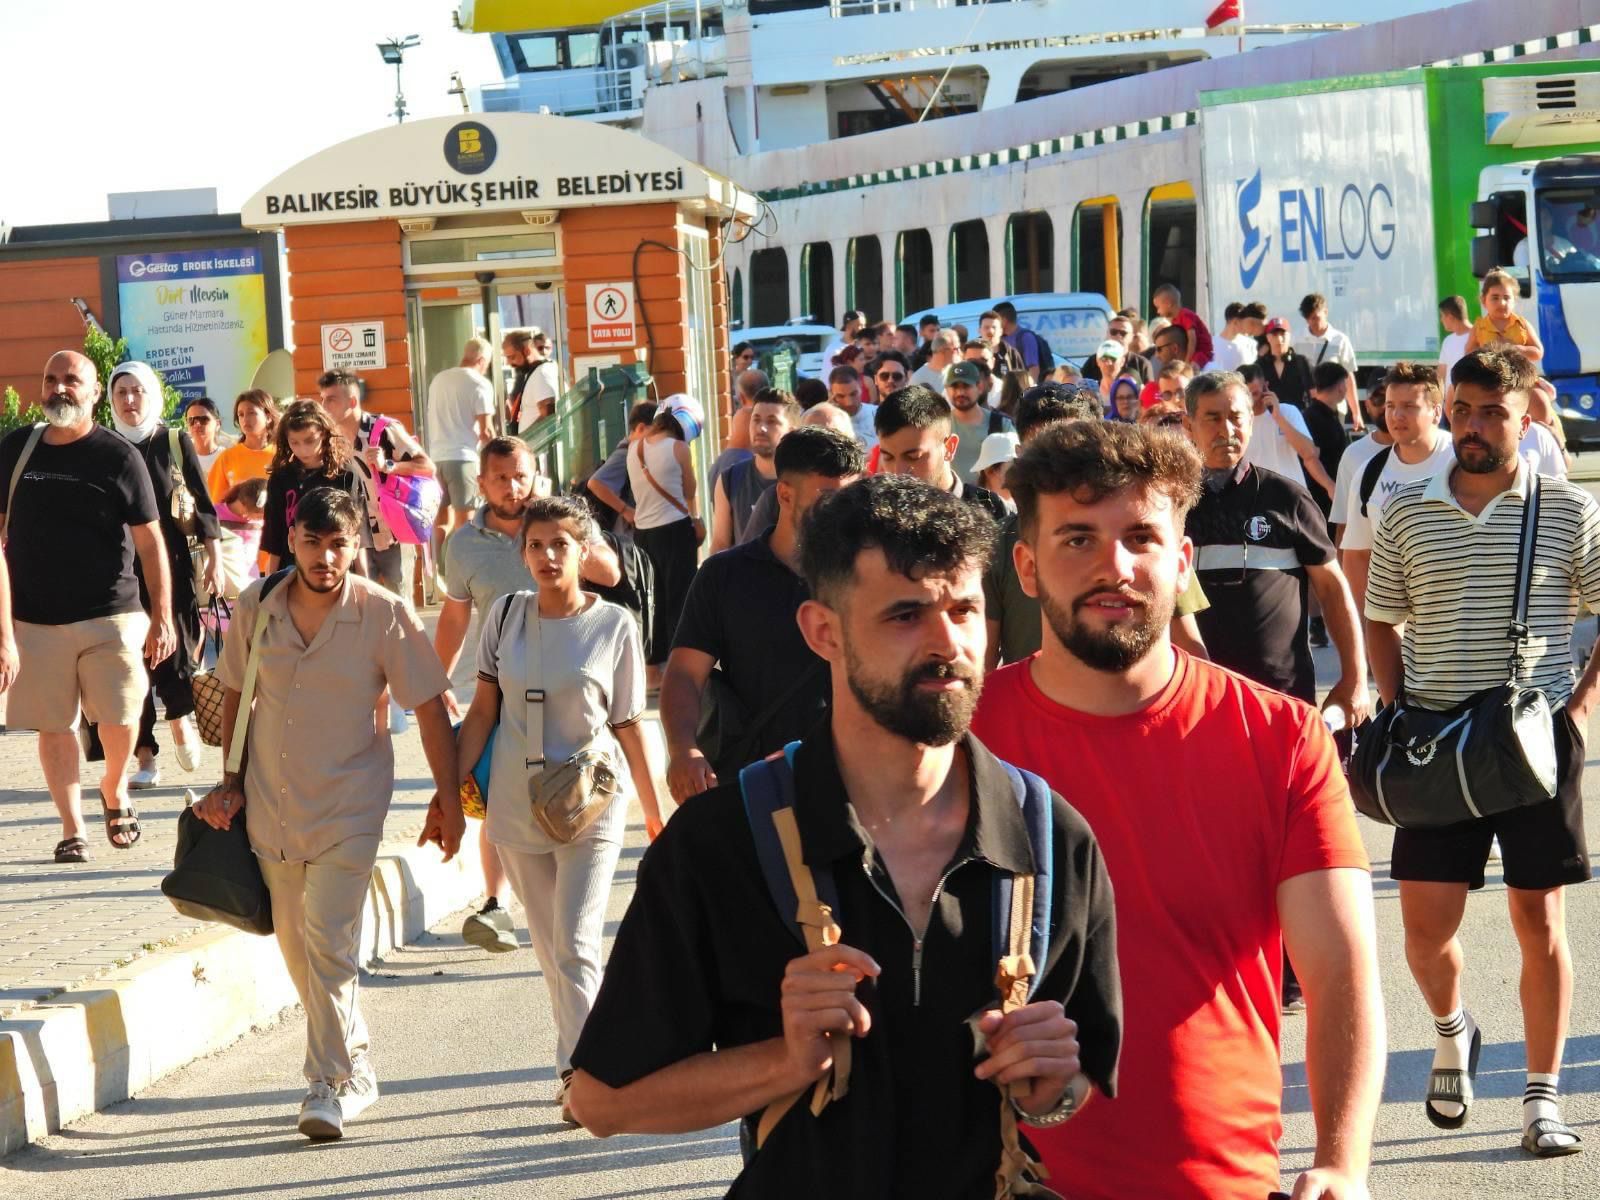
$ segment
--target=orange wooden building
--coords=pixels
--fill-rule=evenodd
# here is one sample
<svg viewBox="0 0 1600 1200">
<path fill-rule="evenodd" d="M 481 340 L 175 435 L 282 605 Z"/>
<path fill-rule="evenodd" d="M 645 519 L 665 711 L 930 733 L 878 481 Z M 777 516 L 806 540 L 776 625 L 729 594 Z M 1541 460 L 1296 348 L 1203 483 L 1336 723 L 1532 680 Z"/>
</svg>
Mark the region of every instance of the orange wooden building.
<svg viewBox="0 0 1600 1200">
<path fill-rule="evenodd" d="M 548 334 L 569 381 L 582 381 L 591 369 L 642 361 L 660 398 L 685 391 L 700 399 L 708 413 L 726 413 L 729 394 L 726 297 L 721 260 L 725 237 L 743 235 L 756 216 L 756 200 L 731 183 L 637 135 L 580 120 L 522 113 L 484 113 L 387 127 L 317 152 L 267 184 L 243 206 L 244 225 L 262 231 L 281 230 L 287 247 L 289 314 L 296 393 L 314 396 L 316 376 L 336 365 L 356 370 L 367 383 L 367 407 L 423 430 L 428 384 L 440 370 L 456 365 L 468 336 L 486 336 L 496 352 L 496 392 L 505 397 L 499 349 L 504 330 L 535 325 Z M 720 421 L 712 425 L 698 457 L 705 465 L 716 452 Z M 569 477 L 593 464 L 565 463 L 552 473 Z"/>
</svg>

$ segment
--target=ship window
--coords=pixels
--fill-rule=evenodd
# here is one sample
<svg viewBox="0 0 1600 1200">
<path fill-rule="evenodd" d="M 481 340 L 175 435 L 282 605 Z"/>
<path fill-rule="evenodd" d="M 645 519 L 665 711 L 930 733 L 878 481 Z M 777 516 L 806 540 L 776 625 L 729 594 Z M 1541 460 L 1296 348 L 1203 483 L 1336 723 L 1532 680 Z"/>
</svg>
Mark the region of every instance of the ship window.
<svg viewBox="0 0 1600 1200">
<path fill-rule="evenodd" d="M 834 295 L 832 247 L 826 241 L 807 244 L 802 251 L 801 280 L 801 317 L 810 323 L 834 325 Z"/>
<path fill-rule="evenodd" d="M 1055 291 L 1053 268 L 1053 224 L 1048 214 L 1040 212 L 1014 214 L 1007 224 L 1007 274 L 1006 289 L 1008 293 L 1049 293 Z"/>
<path fill-rule="evenodd" d="M 1143 298 L 1147 301 L 1154 290 L 1164 284 L 1173 284 L 1191 304 L 1196 296 L 1198 249 L 1195 192 L 1188 183 L 1176 183 L 1153 188 L 1146 198 L 1144 218 Z"/>
<path fill-rule="evenodd" d="M 1073 290 L 1103 294 L 1114 310 L 1122 307 L 1120 258 L 1121 224 L 1120 205 L 1115 197 L 1106 196 L 1083 201 L 1078 206 L 1074 215 L 1072 270 Z"/>
<path fill-rule="evenodd" d="M 898 236 L 896 258 L 896 297 L 898 314 L 903 315 L 930 307 L 935 303 L 934 290 L 934 269 L 931 237 L 926 229 L 902 231 Z"/>
<path fill-rule="evenodd" d="M 515 39 L 514 44 L 520 61 L 518 65 L 520 70 L 531 71 L 557 69 L 560 65 L 558 39 L 553 35 L 525 35 Z"/>
<path fill-rule="evenodd" d="M 981 220 L 971 220 L 953 225 L 949 236 L 949 299 L 954 302 L 986 298 L 991 294 L 989 246 L 986 224 Z"/>
<path fill-rule="evenodd" d="M 601 59 L 600 52 L 601 37 L 599 31 L 570 33 L 566 35 L 567 45 L 567 60 L 566 65 L 569 69 L 599 67 Z"/>
<path fill-rule="evenodd" d="M 863 311 L 871 321 L 878 321 L 883 316 L 883 269 L 880 240 L 875 236 L 864 236 L 851 239 L 848 250 L 847 269 L 847 303 L 850 309 Z"/>
<path fill-rule="evenodd" d="M 770 248 L 753 252 L 750 262 L 750 325 L 754 327 L 784 324 L 790 317 L 787 256 L 783 248 Z"/>
</svg>

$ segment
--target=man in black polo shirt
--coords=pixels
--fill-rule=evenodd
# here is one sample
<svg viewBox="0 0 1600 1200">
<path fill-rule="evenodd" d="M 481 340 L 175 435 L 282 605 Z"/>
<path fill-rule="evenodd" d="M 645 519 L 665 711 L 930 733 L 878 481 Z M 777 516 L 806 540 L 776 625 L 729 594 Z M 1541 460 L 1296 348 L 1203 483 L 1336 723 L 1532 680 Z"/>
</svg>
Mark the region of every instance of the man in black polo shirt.
<svg viewBox="0 0 1600 1200">
<path fill-rule="evenodd" d="M 1365 652 L 1353 597 L 1337 561 L 1323 512 L 1303 485 L 1243 461 L 1251 434 L 1254 403 L 1244 379 L 1234 372 L 1208 372 L 1193 379 L 1186 389 L 1186 426 L 1205 463 L 1201 500 L 1187 516 L 1185 531 L 1196 547 L 1196 572 L 1211 606 L 1195 615 L 1212 660 L 1248 678 L 1315 705 L 1316 685 L 1308 623 L 1309 593 L 1317 596 L 1342 672 L 1322 707 L 1342 710 L 1349 728 L 1371 715 Z M 1283 1008 L 1296 1013 L 1305 1007 L 1292 966 L 1285 957 Z"/>
<path fill-rule="evenodd" d="M 834 1059 L 827 1035 L 852 1038 L 848 1090 L 819 1109 L 801 1101 L 789 1108 L 733 1185 L 732 1197 L 992 1197 L 1001 1160 L 1001 1083 L 1025 1120 L 1057 1125 L 1086 1102 L 1091 1084 L 1112 1095 L 1122 1027 L 1111 888 L 1095 841 L 1078 813 L 1052 795 L 1050 935 L 1032 1001 L 1002 1017 L 996 999 L 995 873 L 1034 873 L 1039 866 L 1004 766 L 967 732 L 981 685 L 985 637 L 980 577 L 996 532 L 972 507 L 915 480 L 875 475 L 823 500 L 807 518 L 802 541 L 805 573 L 814 597 L 798 613 L 806 642 L 831 668 L 832 718 L 794 753 L 794 809 L 805 863 L 831 869 L 841 943 L 801 954 L 792 921 L 769 897 L 738 786 L 721 786 L 680 809 L 641 863 L 636 895 L 619 931 L 600 993 L 576 1051 L 570 1102 L 591 1132 L 688 1132 L 754 1114 L 822 1077 Z M 989 1055 L 978 1062 L 969 1018 L 976 1016 Z"/>
<path fill-rule="evenodd" d="M 953 428 L 953 409 L 948 401 L 924 386 L 913 384 L 889 393 L 878 406 L 874 419 L 879 449 L 879 473 L 912 476 L 981 509 L 1000 524 L 1009 514 L 1001 498 L 986 489 L 964 482 L 953 466 L 959 439 Z"/>
<path fill-rule="evenodd" d="M 677 804 L 721 781 L 732 782 L 738 769 L 810 731 L 825 708 L 828 689 L 826 666 L 805 644 L 794 615 L 809 594 L 800 572 L 798 533 L 803 516 L 821 495 L 849 484 L 862 473 L 865 458 L 854 439 L 827 428 L 809 427 L 786 434 L 774 453 L 778 520 L 763 536 L 712 556 L 699 568 L 689 590 L 662 681 L 660 708 L 669 758 L 668 784 Z"/>
<path fill-rule="evenodd" d="M 1315 673 L 1307 632 L 1308 591 L 1317 595 L 1341 663 L 1341 677 L 1330 692 L 1324 707 L 1339 706 L 1353 720 L 1370 713 L 1363 645 L 1354 603 L 1327 534 L 1324 516 L 1304 486 L 1243 461 L 1252 428 L 1252 402 L 1245 382 L 1233 372 L 1210 372 L 1191 380 L 1186 392 L 1188 430 L 1206 465 L 1201 501 L 1188 516 L 1186 532 L 1196 546 L 1197 571 L 1212 606 L 1197 615 L 1211 657 L 1217 663 L 1309 703 L 1316 703 Z"/>
</svg>

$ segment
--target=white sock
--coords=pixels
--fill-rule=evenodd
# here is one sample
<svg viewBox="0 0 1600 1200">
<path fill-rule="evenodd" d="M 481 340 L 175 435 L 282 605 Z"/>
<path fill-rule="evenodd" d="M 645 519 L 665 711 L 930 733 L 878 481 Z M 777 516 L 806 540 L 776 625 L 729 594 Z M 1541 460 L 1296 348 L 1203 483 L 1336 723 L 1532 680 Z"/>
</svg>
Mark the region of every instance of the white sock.
<svg viewBox="0 0 1600 1200">
<path fill-rule="evenodd" d="M 1548 1074 L 1529 1072 L 1522 1108 L 1525 1133 L 1530 1130 L 1534 1121 L 1544 1119 L 1560 1121 L 1558 1098 L 1559 1073 Z M 1576 1136 L 1548 1133 L 1544 1135 L 1549 1146 L 1571 1145 L 1577 1141 Z"/>
<path fill-rule="evenodd" d="M 1469 1067 L 1470 1049 L 1475 1024 L 1463 1008 L 1457 1008 L 1454 1012 L 1444 1016 L 1436 1015 L 1434 1021 L 1437 1037 L 1433 1069 L 1453 1069 L 1465 1072 Z M 1428 1103 L 1440 1116 L 1453 1119 L 1460 1116 L 1467 1110 L 1464 1104 L 1431 1099 Z"/>
</svg>

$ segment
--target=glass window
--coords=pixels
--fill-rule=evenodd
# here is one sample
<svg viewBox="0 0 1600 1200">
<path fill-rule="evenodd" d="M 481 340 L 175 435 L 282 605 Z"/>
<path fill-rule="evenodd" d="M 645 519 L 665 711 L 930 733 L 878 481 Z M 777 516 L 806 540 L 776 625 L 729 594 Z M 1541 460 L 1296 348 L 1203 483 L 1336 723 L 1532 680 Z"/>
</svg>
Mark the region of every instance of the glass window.
<svg viewBox="0 0 1600 1200">
<path fill-rule="evenodd" d="M 1538 219 L 1543 273 L 1554 278 L 1590 277 L 1600 273 L 1600 190 L 1593 188 L 1542 189 L 1538 197 Z"/>
<path fill-rule="evenodd" d="M 556 250 L 556 235 L 552 233 L 530 233 L 524 234 L 475 238 L 449 238 L 409 241 L 409 262 L 418 266 L 507 259 L 553 257 Z"/>
<path fill-rule="evenodd" d="M 599 32 L 567 33 L 567 43 L 568 53 L 566 66 L 570 69 L 579 68 L 592 68 L 600 65 L 600 54 L 601 36 Z"/>
<path fill-rule="evenodd" d="M 557 38 L 552 35 L 523 35 L 514 40 L 524 70 L 545 70 L 556 69 L 559 65 L 558 47 Z"/>
</svg>

